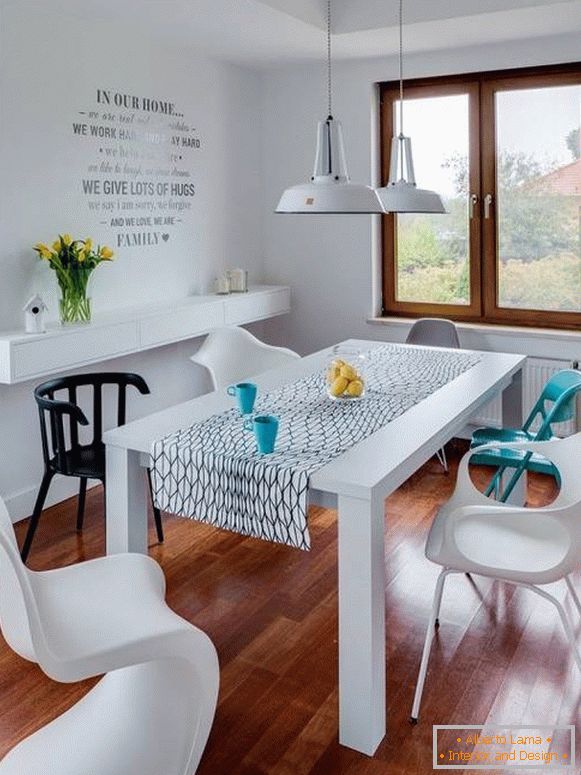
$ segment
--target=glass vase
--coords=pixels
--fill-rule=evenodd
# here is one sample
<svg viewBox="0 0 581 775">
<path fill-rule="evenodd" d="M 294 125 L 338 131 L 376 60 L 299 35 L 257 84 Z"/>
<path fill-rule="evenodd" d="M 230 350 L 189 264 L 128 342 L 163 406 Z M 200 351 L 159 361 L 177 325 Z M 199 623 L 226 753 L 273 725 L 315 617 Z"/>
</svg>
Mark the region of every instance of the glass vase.
<svg viewBox="0 0 581 775">
<path fill-rule="evenodd" d="M 331 357 L 327 367 L 326 375 L 327 391 L 329 398 L 336 401 L 356 401 L 361 399 L 365 394 L 367 380 L 365 371 L 366 361 L 364 353 L 357 348 L 346 345 L 338 345 L 333 348 Z"/>
<path fill-rule="evenodd" d="M 62 288 L 59 303 L 60 319 L 62 325 L 85 323 L 89 323 L 91 319 L 91 299 L 86 294 L 86 289 L 66 288 Z"/>
</svg>

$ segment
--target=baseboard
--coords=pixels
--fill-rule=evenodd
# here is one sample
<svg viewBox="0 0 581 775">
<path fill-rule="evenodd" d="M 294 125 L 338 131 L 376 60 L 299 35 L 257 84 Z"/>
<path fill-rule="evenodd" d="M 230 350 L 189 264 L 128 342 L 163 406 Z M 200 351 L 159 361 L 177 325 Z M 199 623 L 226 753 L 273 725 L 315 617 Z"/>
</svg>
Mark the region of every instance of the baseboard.
<svg viewBox="0 0 581 775">
<path fill-rule="evenodd" d="M 40 480 L 37 486 L 29 488 L 4 496 L 4 499 L 13 523 L 18 522 L 30 516 L 33 510 L 38 491 L 40 484 Z M 79 487 L 79 482 L 78 478 L 60 476 L 56 475 L 53 480 L 46 501 L 45 507 L 53 506 L 77 495 Z M 90 481 L 87 487 L 92 488 L 100 483 Z"/>
</svg>

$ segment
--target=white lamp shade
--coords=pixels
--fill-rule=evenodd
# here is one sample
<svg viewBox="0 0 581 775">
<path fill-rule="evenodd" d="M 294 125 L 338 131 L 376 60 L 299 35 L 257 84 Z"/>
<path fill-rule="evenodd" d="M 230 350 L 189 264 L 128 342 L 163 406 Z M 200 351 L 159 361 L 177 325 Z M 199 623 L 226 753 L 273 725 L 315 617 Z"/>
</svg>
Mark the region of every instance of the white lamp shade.
<svg viewBox="0 0 581 775">
<path fill-rule="evenodd" d="M 419 188 L 414 184 L 401 180 L 377 190 L 377 194 L 386 212 L 399 213 L 422 213 L 445 214 L 447 211 L 440 196 L 434 191 Z"/>
<path fill-rule="evenodd" d="M 386 186 L 378 189 L 377 194 L 386 212 L 399 213 L 424 213 L 445 214 L 447 211 L 440 196 L 434 191 L 418 188 L 416 183 L 411 144 L 410 138 L 400 135 L 392 139 L 389 180 Z"/>
<path fill-rule="evenodd" d="M 383 213 L 384 211 L 375 190 L 368 186 L 350 182 L 347 172 L 341 126 L 340 122 L 329 118 L 318 123 L 317 138 L 317 148 L 314 171 L 311 182 L 290 187 L 284 191 L 276 209 L 276 213 L 317 214 L 353 214 Z"/>
<path fill-rule="evenodd" d="M 349 182 L 315 181 L 313 183 L 294 186 L 284 190 L 276 210 L 277 213 L 318 214 L 383 213 L 382 206 L 374 190 L 367 186 Z"/>
</svg>

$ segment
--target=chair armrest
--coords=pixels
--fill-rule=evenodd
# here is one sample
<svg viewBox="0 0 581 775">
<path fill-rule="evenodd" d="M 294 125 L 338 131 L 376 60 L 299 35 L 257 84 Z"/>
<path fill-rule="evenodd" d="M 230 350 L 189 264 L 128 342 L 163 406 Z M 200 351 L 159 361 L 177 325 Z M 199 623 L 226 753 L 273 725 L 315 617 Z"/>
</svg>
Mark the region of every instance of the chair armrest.
<svg viewBox="0 0 581 775">
<path fill-rule="evenodd" d="M 506 449 L 527 450 L 533 453 L 535 452 L 552 461 L 551 456 L 556 447 L 561 441 L 550 440 L 539 442 L 491 442 L 468 450 L 462 458 L 459 464 L 456 485 L 451 501 L 459 508 L 464 506 L 489 504 L 492 502 L 473 484 L 469 471 L 469 466 L 472 456 L 477 455 L 489 450 Z M 498 504 L 500 509 L 506 508 Z"/>
<path fill-rule="evenodd" d="M 47 400 L 40 396 L 35 396 L 38 406 L 42 409 L 49 412 L 54 412 L 60 415 L 68 415 L 80 425 L 85 426 L 89 425 L 89 422 L 85 415 L 79 406 L 71 402 L 55 400 Z"/>
<path fill-rule="evenodd" d="M 524 450 L 539 454 L 552 462 L 551 450 L 554 450 L 561 440 L 547 440 L 549 441 L 511 442 L 493 442 L 485 444 L 472 448 L 465 453 L 460 462 L 458 469 L 458 476 L 457 487 L 469 486 L 476 492 L 481 493 L 473 484 L 468 471 L 469 464 L 472 456 L 481 454 L 483 452 L 501 449 Z"/>
<path fill-rule="evenodd" d="M 126 376 L 126 384 L 134 387 L 143 395 L 147 395 L 151 392 L 149 387 L 145 380 L 140 375 L 132 373 L 128 373 Z"/>
</svg>

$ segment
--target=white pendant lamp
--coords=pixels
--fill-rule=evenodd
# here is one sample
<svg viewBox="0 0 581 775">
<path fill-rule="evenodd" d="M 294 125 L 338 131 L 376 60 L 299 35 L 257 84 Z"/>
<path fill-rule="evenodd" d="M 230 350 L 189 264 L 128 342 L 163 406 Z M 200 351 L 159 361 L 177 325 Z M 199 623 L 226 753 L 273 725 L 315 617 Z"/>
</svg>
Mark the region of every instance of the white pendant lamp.
<svg viewBox="0 0 581 775">
<path fill-rule="evenodd" d="M 386 212 L 401 213 L 435 213 L 442 214 L 447 212 L 440 196 L 434 191 L 417 188 L 412 155 L 411 138 L 405 136 L 403 132 L 403 0 L 399 0 L 399 74 L 400 96 L 399 106 L 400 112 L 399 135 L 392 137 L 389 179 L 387 185 L 376 190 Z"/>
<path fill-rule="evenodd" d="M 286 189 L 283 193 L 276 210 L 277 213 L 316 214 L 384 213 L 383 208 L 375 190 L 369 186 L 350 182 L 346 164 L 341 124 L 332 118 L 331 0 L 327 1 L 327 62 L 328 84 L 328 118 L 318 123 L 316 156 L 313 175 L 310 182 Z"/>
</svg>

